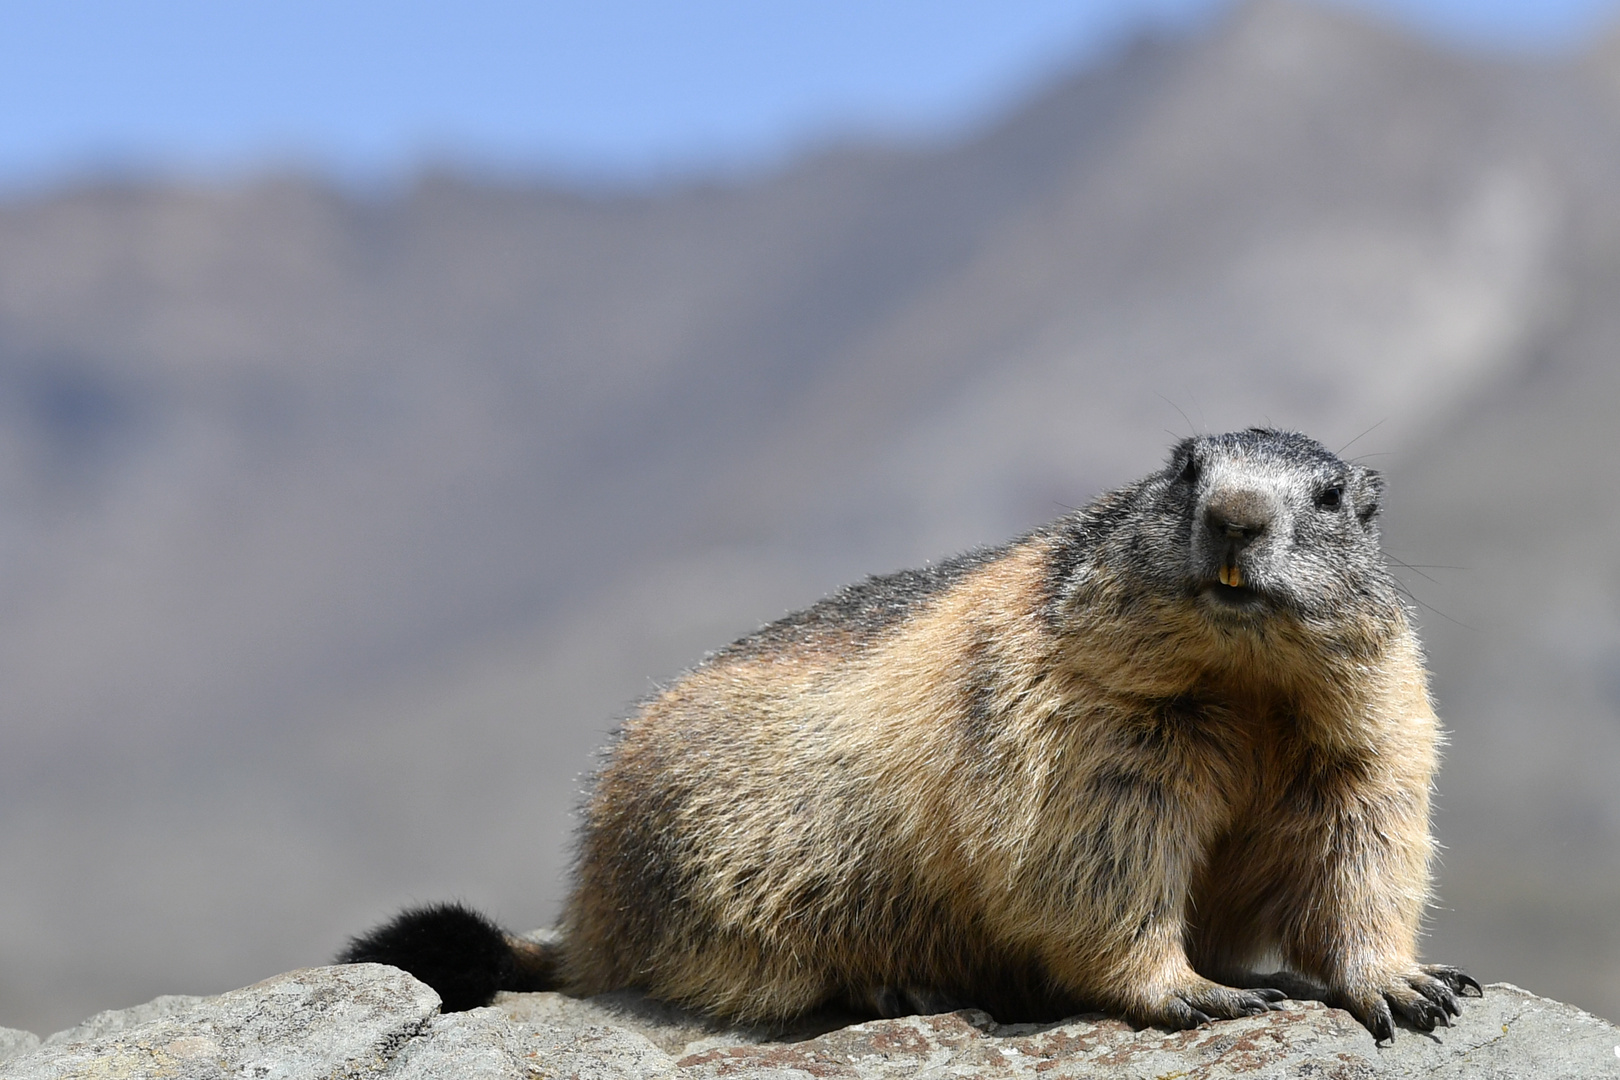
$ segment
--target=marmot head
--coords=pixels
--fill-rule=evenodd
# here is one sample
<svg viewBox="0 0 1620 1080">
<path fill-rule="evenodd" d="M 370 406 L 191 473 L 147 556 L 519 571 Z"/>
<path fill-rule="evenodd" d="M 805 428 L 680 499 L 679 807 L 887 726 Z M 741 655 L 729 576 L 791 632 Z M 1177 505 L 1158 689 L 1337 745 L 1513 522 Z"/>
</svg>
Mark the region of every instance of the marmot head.
<svg viewBox="0 0 1620 1080">
<path fill-rule="evenodd" d="M 1189 599 L 1210 619 L 1222 626 L 1252 625 L 1280 615 L 1314 623 L 1384 617 L 1400 611 L 1399 598 L 1379 550 L 1376 524 L 1383 484 L 1377 472 L 1342 460 L 1314 440 L 1296 433 L 1253 427 L 1242 432 L 1185 439 L 1174 448 L 1166 468 L 1137 489 L 1148 505 L 1129 546 L 1134 570 L 1149 572 L 1160 595 L 1173 592 Z"/>
</svg>

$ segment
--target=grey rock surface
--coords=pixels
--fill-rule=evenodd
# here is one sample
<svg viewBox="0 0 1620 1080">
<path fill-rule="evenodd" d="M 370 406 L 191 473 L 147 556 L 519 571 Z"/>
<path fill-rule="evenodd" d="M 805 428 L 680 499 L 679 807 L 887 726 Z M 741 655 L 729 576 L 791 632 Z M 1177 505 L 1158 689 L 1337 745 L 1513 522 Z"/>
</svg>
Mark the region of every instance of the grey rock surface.
<svg viewBox="0 0 1620 1080">
<path fill-rule="evenodd" d="M 975 1011 L 861 1024 L 799 1043 L 711 1049 L 682 1057 L 677 1063 L 683 1075 L 708 1078 L 767 1068 L 781 1077 L 1017 1077 L 1326 1077 L 1583 1077 L 1620 1075 L 1620 1029 L 1572 1008 L 1539 999 L 1507 984 L 1497 984 L 1484 1001 L 1470 1001 L 1468 1013 L 1452 1028 L 1428 1035 L 1402 1029 L 1392 1046 L 1376 1048 L 1369 1034 L 1346 1014 L 1313 1002 L 1292 1004 L 1287 1010 L 1184 1032 L 1136 1031 L 1120 1021 L 1090 1017 L 1053 1025 L 997 1025 Z"/>
<path fill-rule="evenodd" d="M 128 1029 L 186 1012 L 209 999 L 193 995 L 164 995 L 138 1006 L 101 1012 L 73 1027 L 56 1032 L 43 1041 L 47 1046 L 91 1041 L 118 1034 Z"/>
<path fill-rule="evenodd" d="M 102 1014 L 0 1064 L 0 1080 L 58 1080 L 65 1077 L 184 1078 L 471 1080 L 700 1078 L 738 1076 L 779 1080 L 926 1077 L 1259 1078 L 1314 1077 L 1620 1078 L 1620 1027 L 1506 983 L 1493 984 L 1449 1027 L 1428 1035 L 1402 1028 L 1392 1046 L 1380 1047 L 1347 1013 L 1313 1002 L 1290 1002 L 1285 1010 L 1183 1032 L 1140 1030 L 1094 1014 L 1055 1024 L 999 1024 L 978 1010 L 855 1023 L 829 1014 L 788 1032 L 726 1026 L 628 992 L 578 1000 L 554 993 L 504 994 L 490 1007 L 439 1016 L 433 991 L 398 970 L 374 964 L 300 970 L 214 998 L 164 998 L 134 1009 Z"/>
<path fill-rule="evenodd" d="M 415 1040 L 401 1052 L 396 1068 L 388 1075 L 411 1080 L 502 1080 L 509 1077 L 526 1077 L 536 1071 L 528 1068 L 521 1033 L 496 1010 L 485 1008 L 436 1018 L 427 1037 Z"/>
<path fill-rule="evenodd" d="M 515 1080 L 526 1077 L 568 1077 L 583 1080 L 643 1080 L 676 1075 L 675 1059 L 629 1025 L 623 1025 L 611 1010 L 559 1007 L 543 1001 L 532 1011 L 525 1002 L 439 1017 L 426 1034 L 403 1053 L 397 1066 L 386 1074 L 390 1080 Z M 556 999 L 560 995 L 523 995 Z"/>
<path fill-rule="evenodd" d="M 34 1050 L 40 1045 L 39 1037 L 31 1032 L 8 1028 L 0 1028 L 0 1061 Z"/>
<path fill-rule="evenodd" d="M 160 1000 L 135 1009 L 103 1014 L 34 1050 L 0 1063 L 0 1077 L 33 1080 L 65 1080 L 70 1077 L 173 1078 L 180 1080 L 250 1077 L 259 1080 L 296 1080 L 307 1077 L 361 1077 L 383 1074 L 406 1044 L 422 1034 L 438 1011 L 439 999 L 431 989 L 397 969 L 375 964 L 295 970 L 246 988 L 210 998 Z"/>
</svg>

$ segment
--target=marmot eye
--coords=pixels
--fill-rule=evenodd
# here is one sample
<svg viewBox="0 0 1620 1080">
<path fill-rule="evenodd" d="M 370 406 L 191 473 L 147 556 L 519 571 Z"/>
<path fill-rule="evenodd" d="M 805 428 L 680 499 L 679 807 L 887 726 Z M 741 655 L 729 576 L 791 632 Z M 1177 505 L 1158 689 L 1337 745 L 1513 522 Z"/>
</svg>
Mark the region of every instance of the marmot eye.
<svg viewBox="0 0 1620 1080">
<path fill-rule="evenodd" d="M 1196 481 L 1198 474 L 1198 466 L 1196 460 L 1190 455 L 1189 455 L 1180 473 L 1180 480 L 1190 483 Z"/>
<path fill-rule="evenodd" d="M 1316 502 L 1319 507 L 1330 510 L 1339 508 L 1342 502 L 1343 490 L 1342 486 L 1336 485 L 1326 489 L 1317 495 Z"/>
</svg>

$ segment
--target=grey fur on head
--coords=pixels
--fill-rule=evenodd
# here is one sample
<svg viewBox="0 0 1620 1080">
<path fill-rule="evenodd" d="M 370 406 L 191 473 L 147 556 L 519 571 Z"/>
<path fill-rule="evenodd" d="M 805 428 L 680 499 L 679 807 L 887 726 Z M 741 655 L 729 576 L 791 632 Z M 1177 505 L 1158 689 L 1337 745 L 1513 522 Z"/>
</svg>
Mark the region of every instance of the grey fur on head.
<svg viewBox="0 0 1620 1080">
<path fill-rule="evenodd" d="M 1074 562 L 1078 577 L 1061 590 L 1071 601 L 1094 599 L 1084 582 L 1085 573 L 1107 563 L 1118 567 L 1109 588 L 1119 604 L 1156 596 L 1194 597 L 1224 624 L 1262 628 L 1262 616 L 1288 615 L 1308 624 L 1343 618 L 1348 611 L 1378 622 L 1398 615 L 1400 597 L 1380 550 L 1376 520 L 1384 487 L 1377 471 L 1342 460 L 1316 441 L 1298 433 L 1253 427 L 1240 432 L 1187 438 L 1175 446 L 1163 470 L 1100 500 L 1066 521 L 1078 550 L 1090 549 L 1090 558 Z"/>
</svg>

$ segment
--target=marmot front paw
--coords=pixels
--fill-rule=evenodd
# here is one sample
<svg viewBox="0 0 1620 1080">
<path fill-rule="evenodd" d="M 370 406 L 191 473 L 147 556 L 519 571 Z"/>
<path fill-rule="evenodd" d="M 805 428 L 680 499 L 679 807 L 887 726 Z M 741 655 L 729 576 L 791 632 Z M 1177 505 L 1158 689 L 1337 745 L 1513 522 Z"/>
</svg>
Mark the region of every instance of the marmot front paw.
<svg viewBox="0 0 1620 1080">
<path fill-rule="evenodd" d="M 1364 987 L 1338 989 L 1329 994 L 1328 1003 L 1347 1010 L 1370 1031 L 1379 1043 L 1394 1040 L 1394 1016 L 1398 1015 L 1419 1031 L 1430 1032 L 1438 1025 L 1449 1026 L 1451 1017 L 1461 1015 L 1462 1009 L 1458 996 L 1472 989 L 1474 996 L 1483 996 L 1480 984 L 1458 968 L 1444 965 L 1423 965 L 1411 970 L 1393 974 Z"/>
<path fill-rule="evenodd" d="M 1217 1019 L 1233 1019 L 1260 1014 L 1283 1007 L 1278 1004 L 1287 997 L 1281 990 L 1269 988 L 1238 989 L 1203 979 L 1198 979 L 1176 987 L 1154 1001 L 1137 1004 L 1126 1009 L 1127 1018 L 1138 1024 L 1180 1030 L 1197 1027 Z"/>
</svg>

